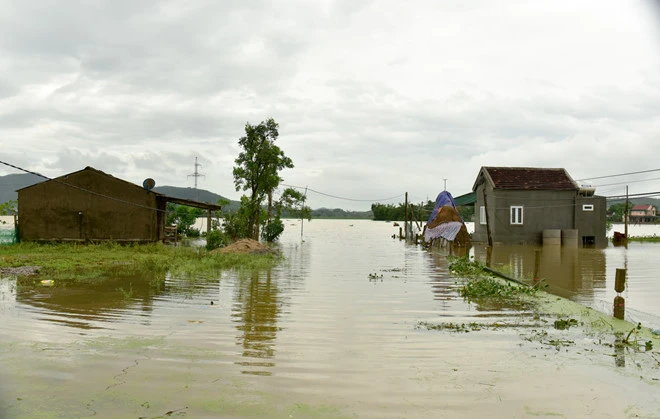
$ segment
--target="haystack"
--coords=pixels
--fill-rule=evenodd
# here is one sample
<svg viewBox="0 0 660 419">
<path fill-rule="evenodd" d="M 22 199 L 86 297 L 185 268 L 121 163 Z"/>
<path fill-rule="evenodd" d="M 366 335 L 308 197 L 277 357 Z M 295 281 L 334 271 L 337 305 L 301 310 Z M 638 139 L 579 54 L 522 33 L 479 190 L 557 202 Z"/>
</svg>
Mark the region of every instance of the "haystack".
<svg viewBox="0 0 660 419">
<path fill-rule="evenodd" d="M 443 190 L 436 199 L 436 204 L 424 230 L 424 237 L 427 242 L 432 242 L 435 240 L 445 240 L 454 246 L 461 247 L 469 247 L 471 244 L 470 236 L 464 223 L 456 208 L 453 198 L 449 192 Z"/>
<path fill-rule="evenodd" d="M 266 253 L 271 252 L 271 249 L 267 246 L 255 240 L 251 239 L 241 239 L 225 247 L 213 250 L 211 253 L 224 253 L 222 254 L 231 253 Z"/>
</svg>

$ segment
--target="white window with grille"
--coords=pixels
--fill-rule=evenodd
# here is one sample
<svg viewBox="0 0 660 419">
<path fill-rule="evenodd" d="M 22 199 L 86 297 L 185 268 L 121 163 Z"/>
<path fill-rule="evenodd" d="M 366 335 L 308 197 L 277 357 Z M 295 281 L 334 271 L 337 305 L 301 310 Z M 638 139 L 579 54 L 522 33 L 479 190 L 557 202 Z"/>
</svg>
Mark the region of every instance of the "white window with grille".
<svg viewBox="0 0 660 419">
<path fill-rule="evenodd" d="M 487 223 L 485 206 L 480 206 L 479 219 L 481 225 L 486 225 Z"/>
<path fill-rule="evenodd" d="M 522 225 L 523 223 L 523 206 L 511 206 L 510 209 L 510 223 L 513 225 Z"/>
</svg>

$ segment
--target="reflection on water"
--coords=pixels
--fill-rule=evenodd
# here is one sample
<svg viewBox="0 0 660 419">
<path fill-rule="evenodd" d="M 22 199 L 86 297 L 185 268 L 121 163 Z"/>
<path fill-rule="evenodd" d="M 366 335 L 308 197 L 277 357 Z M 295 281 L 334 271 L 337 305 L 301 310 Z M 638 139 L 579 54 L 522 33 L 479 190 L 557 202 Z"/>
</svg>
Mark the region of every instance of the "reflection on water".
<svg viewBox="0 0 660 419">
<path fill-rule="evenodd" d="M 553 364 L 535 364 L 534 375 L 525 371 L 526 354 L 520 351 L 520 338 L 516 332 L 446 334 L 426 333 L 415 328 L 421 322 L 471 323 L 476 320 L 517 322 L 515 311 L 503 311 L 464 301 L 457 293 L 456 279 L 449 275 L 447 257 L 391 238 L 395 231 L 389 223 L 352 220 L 316 220 L 305 224 L 304 242 L 300 238 L 300 222 L 289 222 L 279 247 L 285 260 L 271 270 L 248 272 L 226 271 L 214 276 L 147 278 L 120 275 L 93 286 L 85 284 L 24 289 L 16 287 L 14 278 L 0 278 L 0 312 L 3 324 L 0 334 L 0 357 L 15 385 L 7 385 L 13 400 L 30 398 L 24 406 L 44 400 L 65 410 L 75 405 L 79 416 L 108 416 L 107 406 L 123 411 L 121 417 L 155 417 L 188 406 L 190 417 L 223 417 L 208 412 L 229 412 L 228 416 L 331 417 L 333 410 L 269 412 L 240 410 L 258 403 L 308 409 L 314 400 L 318 406 L 350 406 L 345 416 L 376 417 L 435 417 L 439 411 L 454 417 L 480 417 L 501 407 L 501 395 L 488 393 L 496 389 L 511 400 L 506 417 L 524 417 L 510 406 L 522 405 L 519 393 L 550 379 L 552 388 L 541 389 L 540 394 L 552 394 L 560 379 Z M 654 276 L 660 267 L 654 257 L 660 247 L 631 244 L 628 248 L 576 249 L 513 246 L 492 248 L 491 264 L 512 276 L 532 278 L 538 249 L 538 276 L 547 279 L 552 291 L 591 305 L 601 300 L 610 306 L 614 295 L 614 269 L 627 265 L 630 280 L 624 295 L 630 313 L 653 313 L 659 292 Z M 625 366 L 625 352 L 618 351 L 616 361 L 623 368 L 634 368 L 632 361 Z M 483 246 L 472 249 L 477 260 L 487 257 Z M 13 347 L 25 348 L 37 346 L 51 350 L 29 350 L 27 357 Z M 485 401 L 479 414 L 472 415 L 476 399 Z M 522 400 L 538 400 L 537 394 L 526 394 Z M 557 411 L 550 403 L 541 410 Z M 264 402 L 262 394 L 277 394 Z M 105 411 L 98 400 L 106 400 Z M 590 380 L 583 386 L 593 388 Z"/>
<path fill-rule="evenodd" d="M 660 258 L 656 258 L 660 247 L 660 243 L 648 243 L 630 242 L 627 247 L 613 246 L 603 249 L 569 247 L 556 245 L 536 246 L 512 245 L 494 245 L 490 251 L 491 267 L 505 274 L 531 283 L 534 278 L 544 280 L 548 285 L 548 291 L 592 307 L 612 315 L 614 298 L 617 294 L 614 289 L 616 268 L 627 269 L 626 289 L 622 296 L 626 301 L 626 319 L 635 322 L 640 321 L 646 325 L 656 327 L 660 326 L 660 307 L 656 303 L 660 297 L 660 285 L 654 273 L 660 271 Z M 485 245 L 476 245 L 473 249 L 475 259 L 485 263 L 488 257 L 488 251 Z"/>
<path fill-rule="evenodd" d="M 491 267 L 517 279 L 526 280 L 530 283 L 532 279 L 545 280 L 549 286 L 548 291 L 569 298 L 577 293 L 584 296 L 593 294 L 593 288 L 605 288 L 606 270 L 605 255 L 602 249 L 555 246 L 494 245 L 491 251 Z M 485 263 L 487 256 L 487 246 L 474 246 L 474 257 Z"/>
<path fill-rule="evenodd" d="M 125 312 L 135 312 L 147 315 L 153 310 L 153 297 L 164 292 L 154 287 L 152 278 L 148 279 L 122 274 L 118 274 L 104 279 L 82 284 L 74 284 L 67 286 L 57 286 L 17 287 L 15 298 L 25 309 L 37 316 L 39 320 L 56 323 L 83 329 L 95 329 L 112 327 L 111 323 L 121 321 Z"/>
<path fill-rule="evenodd" d="M 277 320 L 281 307 L 277 282 L 273 281 L 271 271 L 264 272 L 254 272 L 239 279 L 239 283 L 236 289 L 236 302 L 232 310 L 232 316 L 237 324 L 235 328 L 241 332 L 237 337 L 237 343 L 243 348 L 242 355 L 244 359 L 237 364 L 249 367 L 258 367 L 254 369 L 245 369 L 241 371 L 245 374 L 270 375 L 270 371 L 263 368 L 275 366 L 272 360 L 275 350 L 275 341 L 278 329 Z"/>
</svg>

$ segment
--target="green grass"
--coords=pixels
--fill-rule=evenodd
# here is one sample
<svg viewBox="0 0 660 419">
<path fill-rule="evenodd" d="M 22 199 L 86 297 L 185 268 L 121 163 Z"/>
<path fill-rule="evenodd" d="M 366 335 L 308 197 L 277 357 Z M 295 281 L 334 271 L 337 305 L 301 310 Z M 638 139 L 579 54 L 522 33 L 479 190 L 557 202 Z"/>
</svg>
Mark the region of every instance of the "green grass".
<svg viewBox="0 0 660 419">
<path fill-rule="evenodd" d="M 660 242 L 660 236 L 659 236 L 653 235 L 655 236 L 632 236 L 628 238 L 628 241 L 645 242 Z"/>
<path fill-rule="evenodd" d="M 40 266 L 39 276 L 65 282 L 92 282 L 120 274 L 139 274 L 161 279 L 168 272 L 173 274 L 194 277 L 195 275 L 216 273 L 228 269 L 244 269 L 251 270 L 266 269 L 275 265 L 278 260 L 277 256 L 270 254 L 233 254 L 211 253 L 202 248 L 182 247 L 175 247 L 162 244 L 139 244 L 123 245 L 109 242 L 97 244 L 49 244 L 21 243 L 3 247 L 0 259 L 0 268 L 7 268 L 25 266 Z"/>
</svg>

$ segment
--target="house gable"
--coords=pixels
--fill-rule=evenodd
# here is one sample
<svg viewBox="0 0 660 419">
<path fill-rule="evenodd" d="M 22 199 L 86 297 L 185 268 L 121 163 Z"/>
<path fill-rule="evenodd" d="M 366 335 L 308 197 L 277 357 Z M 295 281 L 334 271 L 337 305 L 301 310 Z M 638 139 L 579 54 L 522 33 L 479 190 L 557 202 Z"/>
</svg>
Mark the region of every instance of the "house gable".
<svg viewBox="0 0 660 419">
<path fill-rule="evenodd" d="M 145 191 L 145 189 L 135 184 L 113 176 L 90 166 L 88 166 L 83 169 L 60 176 L 56 178 L 46 180 L 17 190 L 17 192 L 26 190 L 33 188 L 40 187 L 46 184 L 55 182 L 76 188 L 80 188 L 81 187 L 67 182 L 70 178 L 74 179 L 87 174 L 92 173 L 105 178 L 109 181 L 126 188 L 132 189 L 134 191 Z M 152 191 L 148 192 L 157 196 L 163 196 L 162 194 Z"/>
</svg>

